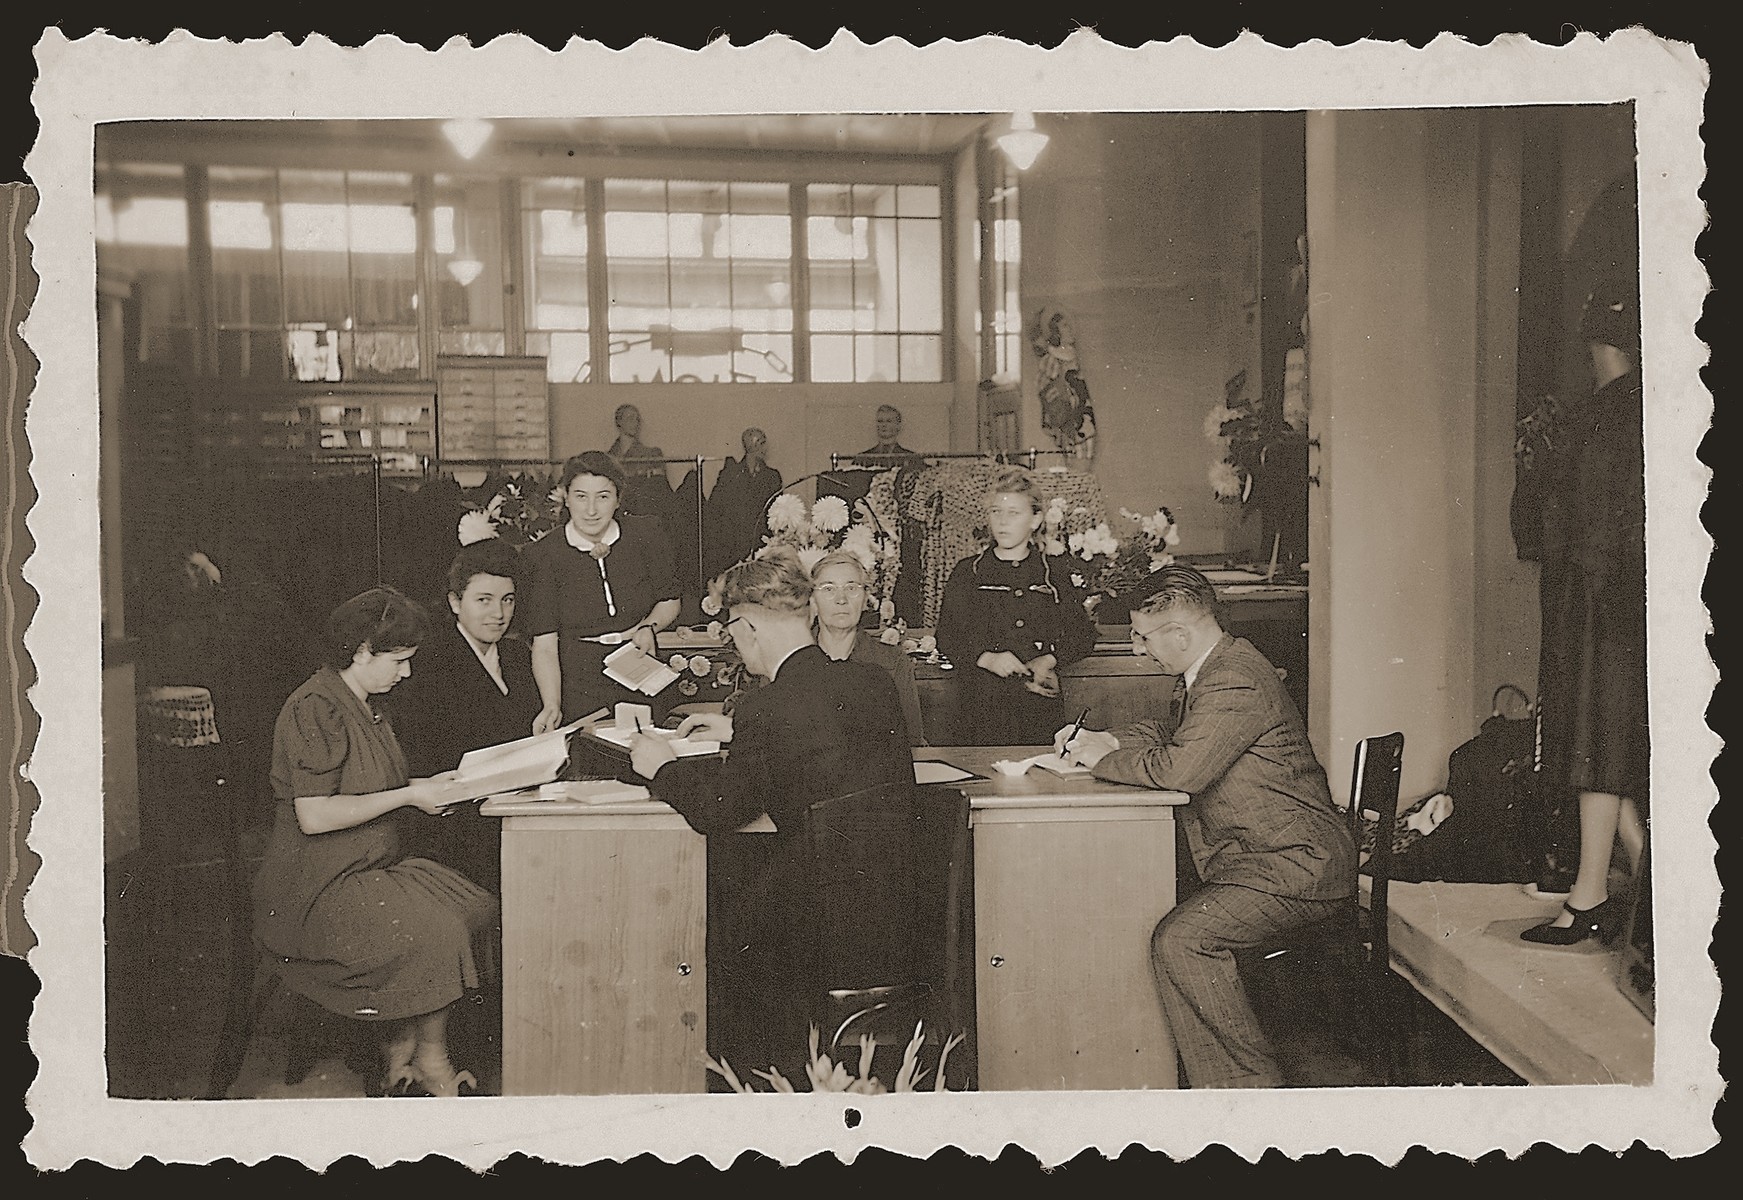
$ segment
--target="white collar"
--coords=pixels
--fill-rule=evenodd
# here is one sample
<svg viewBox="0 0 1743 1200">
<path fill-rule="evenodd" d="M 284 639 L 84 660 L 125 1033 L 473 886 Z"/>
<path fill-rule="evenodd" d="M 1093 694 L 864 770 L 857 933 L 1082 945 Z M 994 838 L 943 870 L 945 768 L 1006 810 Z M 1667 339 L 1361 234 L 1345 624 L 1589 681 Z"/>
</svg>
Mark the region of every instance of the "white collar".
<svg viewBox="0 0 1743 1200">
<path fill-rule="evenodd" d="M 771 682 L 775 679 L 784 663 L 796 653 L 805 648 L 804 644 L 793 648 L 776 663 L 771 671 L 769 678 Z"/>
<path fill-rule="evenodd" d="M 496 643 L 484 644 L 477 640 L 462 626 L 456 621 L 456 628 L 461 635 L 481 661 L 486 663 L 498 659 L 498 647 Z"/>
<path fill-rule="evenodd" d="M 498 643 L 492 643 L 487 646 L 477 640 L 457 621 L 456 628 L 478 659 L 501 693 L 508 694 L 508 688 L 501 670 Z"/>
<path fill-rule="evenodd" d="M 1210 655 L 1220 643 L 1221 637 L 1215 640 L 1198 657 L 1187 670 L 1183 678 L 1188 689 L 1192 687 L 1203 665 Z"/>
<path fill-rule="evenodd" d="M 564 523 L 565 536 L 569 544 L 582 552 L 591 553 L 597 543 L 608 547 L 615 544 L 621 537 L 621 528 L 614 518 L 607 527 L 601 539 L 596 543 L 583 535 L 569 522 Z"/>
</svg>

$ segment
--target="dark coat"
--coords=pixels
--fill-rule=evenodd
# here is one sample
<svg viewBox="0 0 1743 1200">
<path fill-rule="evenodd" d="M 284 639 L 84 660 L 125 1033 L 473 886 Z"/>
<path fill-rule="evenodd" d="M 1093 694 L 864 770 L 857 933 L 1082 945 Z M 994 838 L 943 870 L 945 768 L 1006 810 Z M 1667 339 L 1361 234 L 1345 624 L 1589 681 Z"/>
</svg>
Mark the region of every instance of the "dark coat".
<svg viewBox="0 0 1743 1200">
<path fill-rule="evenodd" d="M 418 650 L 412 661 L 412 674 L 385 697 L 412 777 L 423 777 L 454 769 L 465 752 L 529 736 L 542 703 L 531 671 L 530 650 L 520 641 L 506 636 L 498 642 L 499 663 L 509 693 L 502 694 L 455 623 L 446 623 Z M 491 891 L 498 890 L 500 875 L 500 819 L 480 816 L 476 804 L 460 804 L 442 821 L 406 809 L 402 832 L 408 851 L 450 866 Z"/>
</svg>

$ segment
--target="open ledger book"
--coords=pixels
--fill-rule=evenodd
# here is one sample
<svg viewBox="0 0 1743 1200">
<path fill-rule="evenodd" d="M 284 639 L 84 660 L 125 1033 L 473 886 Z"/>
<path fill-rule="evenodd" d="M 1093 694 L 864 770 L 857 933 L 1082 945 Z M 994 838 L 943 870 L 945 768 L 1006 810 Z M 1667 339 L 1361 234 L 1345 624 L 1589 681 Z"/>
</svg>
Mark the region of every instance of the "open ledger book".
<svg viewBox="0 0 1743 1200">
<path fill-rule="evenodd" d="M 644 652 L 632 642 L 626 642 L 603 659 L 603 675 L 631 690 L 655 696 L 678 679 L 678 675 L 667 665 Z"/>
<path fill-rule="evenodd" d="M 447 793 L 454 801 L 470 800 L 535 786 L 555 780 L 566 764 L 569 756 L 568 735 L 579 729 L 587 717 L 542 734 L 475 750 L 465 754 L 446 785 Z"/>
</svg>

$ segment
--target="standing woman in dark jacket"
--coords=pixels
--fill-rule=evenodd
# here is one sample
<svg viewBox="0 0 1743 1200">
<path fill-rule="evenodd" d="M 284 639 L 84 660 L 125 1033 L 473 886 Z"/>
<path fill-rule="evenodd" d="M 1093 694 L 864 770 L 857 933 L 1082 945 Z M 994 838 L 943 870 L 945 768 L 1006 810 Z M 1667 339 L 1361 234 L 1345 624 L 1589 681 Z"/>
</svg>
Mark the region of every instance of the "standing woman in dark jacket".
<svg viewBox="0 0 1743 1200">
<path fill-rule="evenodd" d="M 1050 745 L 1055 731 L 1066 722 L 1057 669 L 1080 660 L 1094 648 L 1095 631 L 1064 559 L 1046 557 L 1037 541 L 1045 502 L 1029 472 L 1014 467 L 994 478 L 985 499 L 992 546 L 958 563 L 946 583 L 936 635 L 937 647 L 956 668 L 960 731 L 970 745 Z"/>
</svg>

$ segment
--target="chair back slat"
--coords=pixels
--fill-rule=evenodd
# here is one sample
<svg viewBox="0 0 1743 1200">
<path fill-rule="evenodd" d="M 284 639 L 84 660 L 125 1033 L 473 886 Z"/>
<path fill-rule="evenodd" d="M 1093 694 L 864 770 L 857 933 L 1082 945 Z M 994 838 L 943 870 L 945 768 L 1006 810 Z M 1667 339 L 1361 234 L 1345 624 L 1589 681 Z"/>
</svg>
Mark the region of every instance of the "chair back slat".
<svg viewBox="0 0 1743 1200">
<path fill-rule="evenodd" d="M 1364 739 L 1356 747 L 1351 790 L 1350 817 L 1356 844 L 1360 845 L 1362 821 L 1374 822 L 1373 848 L 1365 868 L 1372 878 L 1369 909 L 1371 960 L 1377 971 L 1389 970 L 1388 902 L 1394 827 L 1398 811 L 1404 734 L 1398 732 Z"/>
</svg>

